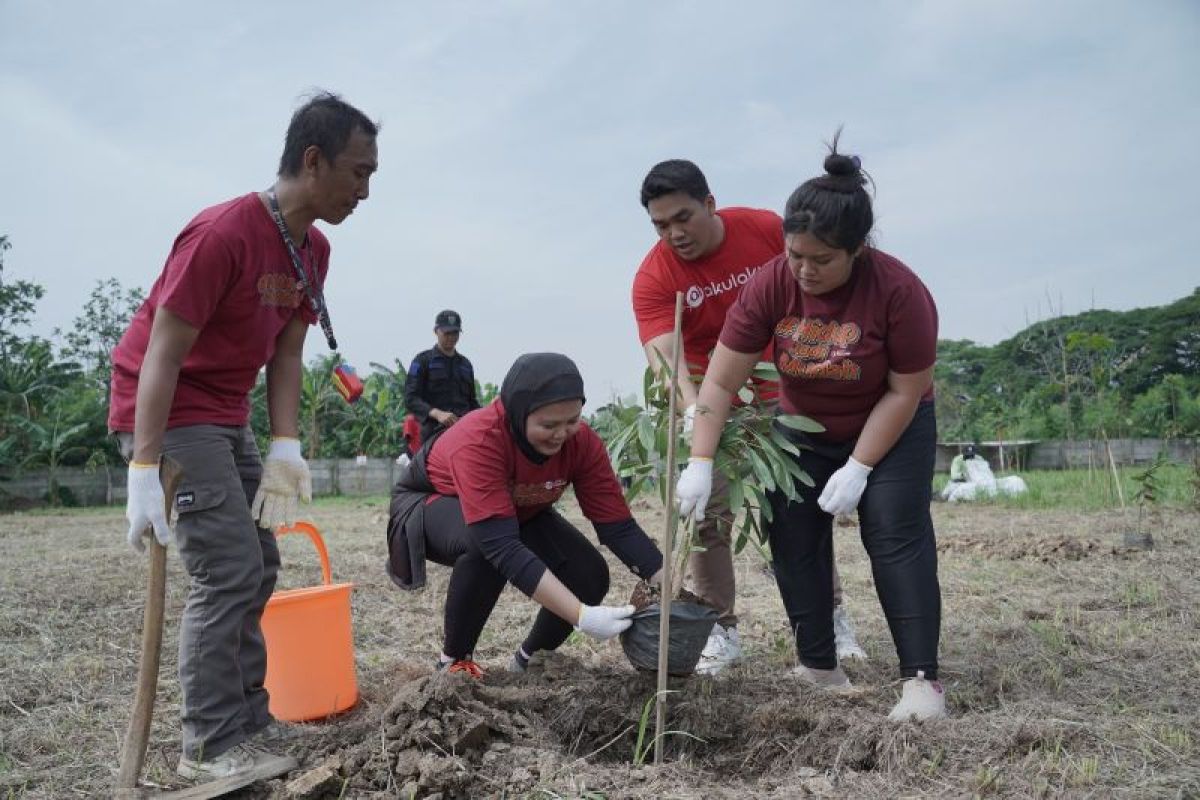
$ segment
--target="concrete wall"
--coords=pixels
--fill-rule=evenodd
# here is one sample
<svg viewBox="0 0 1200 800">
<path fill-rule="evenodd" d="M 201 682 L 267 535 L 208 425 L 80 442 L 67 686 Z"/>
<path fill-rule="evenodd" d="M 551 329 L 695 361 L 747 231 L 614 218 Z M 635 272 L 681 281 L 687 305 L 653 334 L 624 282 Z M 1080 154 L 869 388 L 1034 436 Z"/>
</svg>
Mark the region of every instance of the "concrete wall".
<svg viewBox="0 0 1200 800">
<path fill-rule="evenodd" d="M 315 496 L 340 495 L 387 495 L 396 479 L 398 468 L 392 459 L 375 458 L 361 465 L 354 459 L 319 459 L 310 462 Z M 1005 454 L 1007 470 L 1050 469 L 1106 467 L 1108 458 L 1103 441 L 1042 441 L 1015 447 L 1007 444 Z M 124 466 L 90 471 L 79 468 L 59 469 L 56 478 L 62 492 L 68 493 L 74 505 L 124 504 L 126 477 Z M 1119 439 L 1107 442 L 1117 465 L 1145 465 L 1153 462 L 1159 451 L 1165 449 L 1171 463 L 1189 465 L 1200 455 L 1200 440 Z M 30 473 L 8 481 L 0 481 L 0 509 L 43 505 L 48 494 L 49 482 L 47 473 Z M 938 444 L 936 470 L 945 472 L 960 448 L 954 444 Z M 994 469 L 999 470 L 998 447 L 988 445 L 981 448 L 981 454 L 988 459 Z"/>
<path fill-rule="evenodd" d="M 314 496 L 339 495 L 384 495 L 389 493 L 395 481 L 398 468 L 393 459 L 368 459 L 366 465 L 359 465 L 356 459 L 321 459 L 308 462 L 312 475 Z M 73 505 L 124 504 L 126 497 L 126 471 L 124 467 L 113 467 L 107 470 L 88 471 L 80 468 L 65 468 L 57 471 L 56 478 L 61 493 L 68 493 Z M 0 481 L 0 508 L 18 508 L 44 504 L 49 491 L 49 476 L 45 473 L 29 473 L 10 481 Z"/>
<path fill-rule="evenodd" d="M 1004 465 L 999 464 L 999 447 L 991 443 L 977 447 L 979 454 L 987 459 L 994 470 L 1007 469 L 1018 470 L 1049 470 L 1079 468 L 1107 468 L 1109 461 L 1104 440 L 1065 441 L 1052 440 L 1017 445 L 1005 444 Z M 1200 439 L 1113 439 L 1106 443 L 1117 466 L 1131 465 L 1136 466 L 1153 464 L 1159 452 L 1165 450 L 1169 463 L 1191 465 L 1200 453 Z M 950 462 L 960 449 L 958 444 L 939 444 L 935 469 L 939 471 L 948 471 Z"/>
</svg>

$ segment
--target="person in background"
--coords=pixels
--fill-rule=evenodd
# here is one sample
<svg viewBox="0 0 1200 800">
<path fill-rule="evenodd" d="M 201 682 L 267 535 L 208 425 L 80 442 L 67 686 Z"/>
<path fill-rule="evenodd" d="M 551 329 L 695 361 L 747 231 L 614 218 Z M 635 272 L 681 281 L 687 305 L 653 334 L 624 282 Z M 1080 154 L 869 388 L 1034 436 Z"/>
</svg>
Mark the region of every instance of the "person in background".
<svg viewBox="0 0 1200 800">
<path fill-rule="evenodd" d="M 331 246 L 314 221 L 341 224 L 369 194 L 369 180 L 377 168 L 376 123 L 335 95 L 321 93 L 297 109 L 288 128 L 276 183 L 265 191 L 252 192 L 200 212 L 177 237 L 162 272 L 114 351 L 109 422 L 129 463 L 127 512 L 129 543 L 140 550 L 148 525 L 163 546 L 174 540 L 190 579 L 178 638 L 183 743 L 178 772 L 186 778 L 210 780 L 251 771 L 287 734 L 271 717 L 264 683 L 268 659 L 259 620 L 275 585 L 280 560 L 273 530 L 294 518 L 297 499 L 309 500 L 311 481 L 298 436 L 303 346 L 309 326 L 319 321 L 332 342 L 332 330 L 322 297 Z M 264 464 L 249 423 L 249 393 L 264 365 L 272 441 Z M 184 478 L 172 502 L 179 518 L 173 536 L 167 522 L 159 470 L 160 455 L 168 455 L 181 465 Z"/>
<path fill-rule="evenodd" d="M 703 516 L 713 485 L 713 456 L 735 392 L 746 382 L 765 347 L 772 344 L 781 379 L 781 412 L 809 416 L 825 426 L 823 434 L 804 435 L 777 425 L 801 447 L 795 461 L 815 481 L 812 487 L 797 481 L 801 502 L 789 502 L 780 491 L 769 496 L 773 518 L 766 526 L 779 589 L 796 642 L 799 678 L 826 689 L 843 690 L 851 685 L 837 658 L 831 614 L 833 518 L 858 510 L 861 538 L 870 559 L 875 586 L 896 647 L 904 690 L 889 716 L 895 720 L 940 718 L 946 714 L 945 694 L 937 678 L 941 607 L 935 540 L 930 507 L 936 440 L 932 379 L 936 353 L 938 315 L 932 296 L 916 274 L 899 260 L 871 246 L 872 203 L 858 158 L 838 153 L 836 136 L 824 164 L 825 174 L 804 182 L 787 200 L 783 222 L 786 250 L 752 276 L 728 315 L 700 390 L 691 457 L 676 486 L 681 512 Z"/>
<path fill-rule="evenodd" d="M 438 430 L 452 426 L 465 414 L 480 407 L 476 397 L 473 367 L 470 361 L 456 349 L 461 333 L 461 316 L 450 309 L 436 314 L 434 330 L 436 343 L 434 347 L 418 354 L 411 363 L 405 385 L 405 402 L 407 410 L 416 416 L 420 424 L 420 440 L 427 440 Z"/>
<path fill-rule="evenodd" d="M 967 444 L 964 448 L 962 452 L 955 456 L 951 463 L 949 470 L 950 482 L 965 482 L 969 480 L 964 462 L 976 458 L 976 450 L 974 444 Z"/>
<path fill-rule="evenodd" d="M 585 399 L 582 377 L 569 357 L 552 353 L 532 353 L 519 357 L 505 377 L 498 400 L 428 440 L 393 488 L 388 529 L 388 574 L 399 587 L 414 590 L 425 586 L 425 559 L 452 567 L 444 608 L 444 641 L 438 667 L 480 678 L 484 670 L 474 659 L 475 646 L 504 586 L 510 583 L 542 607 L 509 664 L 510 671 L 524 672 L 535 652 L 559 648 L 574 628 L 598 640 L 616 636 L 631 625 L 632 605 L 601 606 L 609 587 L 608 564 L 594 545 L 553 507 L 569 486 L 599 538 L 634 574 L 655 585 L 659 582 L 663 555 L 635 521 L 626 503 L 601 438 L 580 418 Z"/>
<path fill-rule="evenodd" d="M 684 431 L 691 431 L 697 402 L 697 388 L 728 312 L 750 277 L 784 250 L 780 216 L 769 210 L 735 207 L 718 209 L 703 172 L 691 161 L 675 159 L 655 164 L 643 181 L 639 198 L 660 238 L 640 264 L 632 287 L 632 302 L 640 339 L 650 368 L 660 373 L 663 363 L 671 364 L 674 356 L 673 335 L 676 291 L 686 294 L 682 326 L 683 351 L 677 384 L 684 411 Z M 697 593 L 713 603 L 720 611 L 696 671 L 713 675 L 739 659 L 742 653 L 735 609 L 736 588 L 731 545 L 734 510 L 729 507 L 728 483 L 718 474 L 709 513 L 698 526 L 697 537 L 702 548 L 690 556 L 689 567 Z M 842 600 L 842 588 L 835 569 L 832 593 L 836 645 L 840 658 L 865 658 Z M 760 383 L 755 388 L 765 402 L 774 405 L 778 389 L 774 384 Z M 770 344 L 761 356 L 770 361 Z"/>
</svg>

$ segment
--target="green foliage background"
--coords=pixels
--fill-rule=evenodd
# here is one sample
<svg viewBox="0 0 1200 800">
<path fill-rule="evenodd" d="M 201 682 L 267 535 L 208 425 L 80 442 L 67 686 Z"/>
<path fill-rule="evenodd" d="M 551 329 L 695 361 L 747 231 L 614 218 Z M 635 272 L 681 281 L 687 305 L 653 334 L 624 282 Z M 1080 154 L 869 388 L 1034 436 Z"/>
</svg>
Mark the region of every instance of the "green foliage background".
<svg viewBox="0 0 1200 800">
<path fill-rule="evenodd" d="M 967 340 L 940 340 L 935 382 L 939 428 L 942 440 L 1134 438 L 1170 438 L 1200 435 L 1200 292 L 1199 288 L 1190 295 L 1165 306 L 1119 312 L 1098 310 L 1036 322 L 1015 336 L 988 348 Z"/>
</svg>

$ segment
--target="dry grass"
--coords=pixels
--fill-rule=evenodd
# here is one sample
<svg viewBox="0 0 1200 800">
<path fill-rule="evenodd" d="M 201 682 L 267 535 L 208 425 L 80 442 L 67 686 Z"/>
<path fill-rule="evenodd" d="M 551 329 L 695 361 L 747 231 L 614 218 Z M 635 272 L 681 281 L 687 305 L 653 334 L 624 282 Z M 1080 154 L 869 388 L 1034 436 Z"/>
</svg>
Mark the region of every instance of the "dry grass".
<svg viewBox="0 0 1200 800">
<path fill-rule="evenodd" d="M 382 572 L 384 502 L 343 500 L 319 503 L 310 514 L 329 542 L 336 579 L 355 581 L 354 620 L 362 704 L 341 719 L 314 727 L 300 750 L 312 760 L 337 752 L 344 761 L 346 797 L 395 797 L 406 788 L 466 797 L 627 797 L 966 796 L 1193 797 L 1200 793 L 1200 591 L 1196 513 L 1162 511 L 1153 553 L 1122 551 L 1120 519 L 1112 514 L 936 506 L 944 611 L 941 666 L 954 718 L 937 724 L 892 726 L 883 717 L 897 695 L 892 648 L 871 582 L 869 567 L 853 529 L 838 528 L 838 550 L 849 603 L 871 661 L 848 669 L 864 691 L 851 701 L 812 693 L 784 676 L 795 656 L 774 584 L 751 551 L 739 557 L 739 610 L 748 662 L 716 679 L 694 679 L 673 684 L 672 725 L 704 740 L 672 737 L 665 767 L 632 765 L 637 721 L 653 682 L 628 670 L 618 646 L 575 639 L 524 677 L 505 676 L 501 669 L 532 616 L 533 605 L 513 590 L 506 591 L 476 654 L 492 671 L 483 685 L 426 679 L 440 642 L 440 609 L 448 570 L 434 566 L 429 589 L 413 595 L 393 589 Z M 112 780 L 136 671 L 145 564 L 125 549 L 121 511 L 112 510 L 0 516 L 0 797 L 102 796 Z M 185 579 L 172 556 L 163 674 L 147 775 L 153 782 L 168 783 L 178 751 L 178 688 L 174 676 L 174 630 Z M 315 582 L 317 573 L 305 541 L 290 536 L 283 543 L 287 586 Z M 614 562 L 614 597 L 628 595 L 633 579 Z M 661 514 L 644 506 L 637 513 L 656 534 Z M 485 735 L 460 738 L 466 720 L 481 720 Z M 269 785 L 243 796 L 264 796 L 279 787 Z"/>
</svg>

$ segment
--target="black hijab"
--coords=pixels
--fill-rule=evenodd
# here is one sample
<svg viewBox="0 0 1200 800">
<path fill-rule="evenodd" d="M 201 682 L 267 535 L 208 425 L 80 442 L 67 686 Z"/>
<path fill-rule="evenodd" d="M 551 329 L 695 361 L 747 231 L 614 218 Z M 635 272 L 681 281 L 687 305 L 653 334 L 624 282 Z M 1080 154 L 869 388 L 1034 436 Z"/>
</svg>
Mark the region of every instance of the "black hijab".
<svg viewBox="0 0 1200 800">
<path fill-rule="evenodd" d="M 544 464 L 549 457 L 538 452 L 529 442 L 526 435 L 526 423 L 528 415 L 537 409 L 556 402 L 575 399 L 586 402 L 582 378 L 574 362 L 565 355 L 553 353 L 529 353 L 521 356 L 516 360 L 503 381 L 500 396 L 507 417 L 510 430 L 519 449 L 535 464 Z"/>
</svg>

